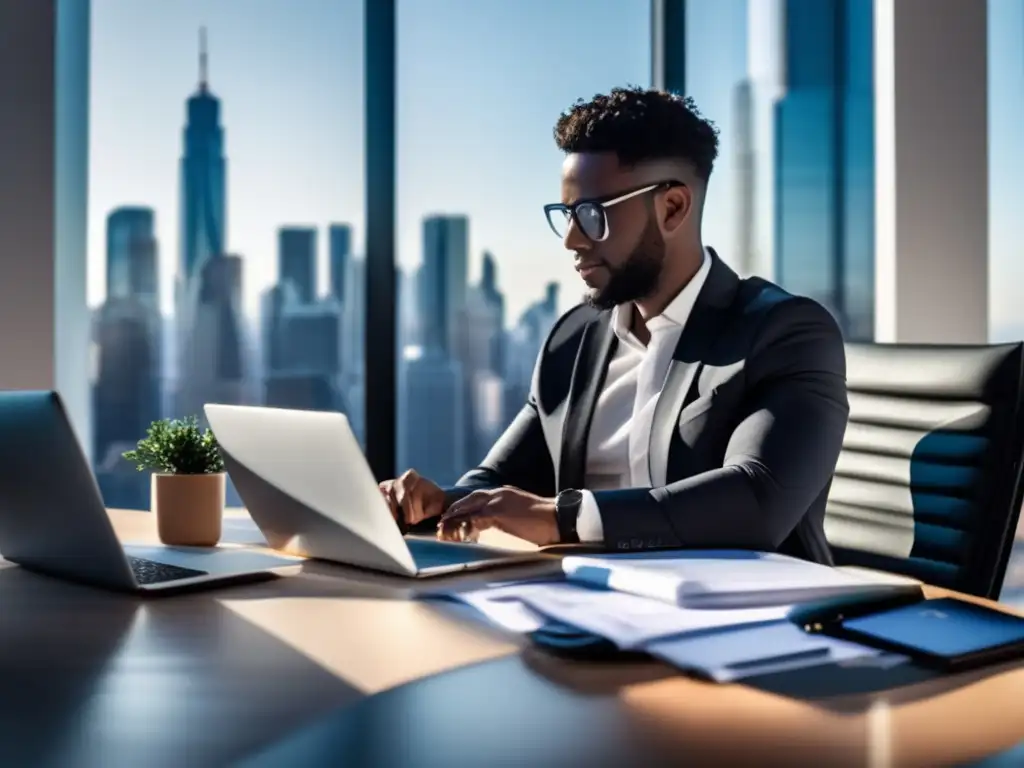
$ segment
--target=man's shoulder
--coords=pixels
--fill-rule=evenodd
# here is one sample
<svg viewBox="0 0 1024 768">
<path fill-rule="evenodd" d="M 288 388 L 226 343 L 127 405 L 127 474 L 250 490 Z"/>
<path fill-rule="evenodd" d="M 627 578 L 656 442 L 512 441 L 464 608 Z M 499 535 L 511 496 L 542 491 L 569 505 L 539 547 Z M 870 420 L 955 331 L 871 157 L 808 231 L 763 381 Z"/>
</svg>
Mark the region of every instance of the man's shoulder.
<svg viewBox="0 0 1024 768">
<path fill-rule="evenodd" d="M 567 347 L 578 347 L 584 331 L 590 324 L 599 320 L 607 311 L 599 310 L 586 303 L 581 303 L 569 309 L 556 320 L 549 333 L 545 347 L 550 354 Z"/>
<path fill-rule="evenodd" d="M 747 346 L 748 373 L 755 370 L 778 372 L 779 368 L 790 369 L 806 366 L 845 375 L 845 346 L 840 326 L 830 311 L 821 303 L 811 298 L 789 292 L 777 285 L 761 278 L 750 278 L 742 282 L 736 298 L 736 307 L 741 337 Z"/>
<path fill-rule="evenodd" d="M 775 283 L 759 277 L 751 277 L 741 280 L 734 304 L 734 308 L 743 321 L 763 327 L 767 323 L 772 325 L 810 322 L 823 324 L 833 328 L 839 333 L 838 325 L 833 316 L 824 305 L 809 297 L 789 292 Z"/>
</svg>

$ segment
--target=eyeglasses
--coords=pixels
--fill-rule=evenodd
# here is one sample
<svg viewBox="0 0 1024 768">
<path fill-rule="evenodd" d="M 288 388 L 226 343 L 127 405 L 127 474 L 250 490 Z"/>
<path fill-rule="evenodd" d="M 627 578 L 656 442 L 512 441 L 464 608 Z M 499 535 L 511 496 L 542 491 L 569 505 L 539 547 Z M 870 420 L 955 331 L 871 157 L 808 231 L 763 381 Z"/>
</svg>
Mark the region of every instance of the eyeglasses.
<svg viewBox="0 0 1024 768">
<path fill-rule="evenodd" d="M 591 241 L 598 242 L 606 240 L 610 233 L 607 214 L 607 209 L 622 202 L 649 192 L 681 186 L 685 186 L 681 181 L 668 180 L 647 185 L 608 197 L 581 200 L 569 205 L 559 203 L 545 205 L 544 209 L 547 220 L 552 231 L 560 238 L 565 237 L 572 222 L 575 222 L 580 231 Z"/>
</svg>

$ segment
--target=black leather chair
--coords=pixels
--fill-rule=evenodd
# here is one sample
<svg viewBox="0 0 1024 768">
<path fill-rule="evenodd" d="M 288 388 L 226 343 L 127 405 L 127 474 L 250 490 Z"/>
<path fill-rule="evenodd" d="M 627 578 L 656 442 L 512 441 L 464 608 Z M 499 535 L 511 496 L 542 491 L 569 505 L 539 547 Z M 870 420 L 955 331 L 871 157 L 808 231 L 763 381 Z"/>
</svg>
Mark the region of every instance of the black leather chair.
<svg viewBox="0 0 1024 768">
<path fill-rule="evenodd" d="M 998 598 L 1011 550 L 1022 502 L 1022 460 L 1024 456 L 1024 422 L 1022 392 L 1024 385 L 1024 343 L 981 346 L 950 346 L 847 344 L 847 360 L 850 418 L 827 505 L 825 527 L 837 564 L 860 566 L 913 576 L 926 582 L 982 597 Z"/>
</svg>

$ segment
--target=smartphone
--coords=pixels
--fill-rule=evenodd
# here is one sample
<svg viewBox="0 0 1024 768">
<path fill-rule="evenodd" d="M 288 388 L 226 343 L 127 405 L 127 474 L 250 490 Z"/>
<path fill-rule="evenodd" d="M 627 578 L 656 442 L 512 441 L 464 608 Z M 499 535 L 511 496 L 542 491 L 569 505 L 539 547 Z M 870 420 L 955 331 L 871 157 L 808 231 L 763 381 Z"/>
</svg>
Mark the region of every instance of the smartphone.
<svg viewBox="0 0 1024 768">
<path fill-rule="evenodd" d="M 864 645 L 903 654 L 924 664 L 949 671 L 957 671 L 1024 657 L 1024 618 L 1009 613 L 953 598 L 941 598 L 922 601 L 875 613 L 839 620 L 824 630 L 829 634 Z"/>
</svg>

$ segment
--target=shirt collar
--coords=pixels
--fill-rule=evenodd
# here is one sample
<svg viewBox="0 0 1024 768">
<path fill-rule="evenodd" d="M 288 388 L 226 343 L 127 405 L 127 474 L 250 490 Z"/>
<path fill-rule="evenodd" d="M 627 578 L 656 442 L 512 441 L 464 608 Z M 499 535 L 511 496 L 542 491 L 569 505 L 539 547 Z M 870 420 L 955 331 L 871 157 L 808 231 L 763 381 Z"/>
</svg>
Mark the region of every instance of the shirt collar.
<svg viewBox="0 0 1024 768">
<path fill-rule="evenodd" d="M 703 261 L 697 272 L 690 281 L 665 308 L 661 314 L 647 320 L 648 328 L 653 331 L 670 327 L 684 328 L 710 271 L 712 260 L 706 247 L 703 252 Z M 614 331 L 619 340 L 626 341 L 632 336 L 631 331 L 633 303 L 628 303 L 614 307 L 612 321 Z"/>
</svg>

